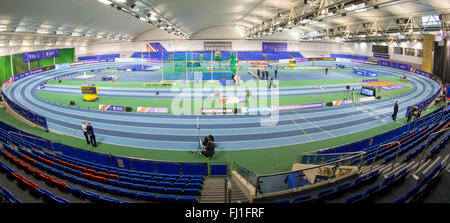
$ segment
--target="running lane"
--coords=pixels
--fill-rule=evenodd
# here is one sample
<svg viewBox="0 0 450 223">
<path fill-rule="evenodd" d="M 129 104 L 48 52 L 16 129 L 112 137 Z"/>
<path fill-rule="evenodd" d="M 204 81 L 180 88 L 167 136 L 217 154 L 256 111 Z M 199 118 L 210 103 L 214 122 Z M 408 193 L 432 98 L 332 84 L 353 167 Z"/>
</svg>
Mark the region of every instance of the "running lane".
<svg viewBox="0 0 450 223">
<path fill-rule="evenodd" d="M 46 117 L 50 131 L 73 136 L 83 138 L 80 125 L 81 120 L 89 120 L 93 122 L 98 141 L 102 143 L 144 148 L 171 150 L 195 150 L 197 145 L 197 122 L 202 135 L 213 134 L 218 144 L 217 150 L 230 150 L 253 149 L 299 144 L 314 141 L 355 133 L 388 123 L 392 112 L 393 102 L 388 99 L 367 103 L 362 106 L 354 106 L 350 105 L 338 107 L 284 112 L 267 116 L 261 115 L 235 115 L 201 116 L 188 115 L 178 116 L 166 114 L 147 114 L 98 111 L 55 105 L 42 100 L 36 96 L 36 89 L 39 84 L 65 73 L 118 66 L 123 65 L 118 63 L 103 63 L 78 66 L 66 69 L 48 71 L 14 82 L 7 90 L 6 94 L 13 101 L 25 107 Z M 400 102 L 399 117 L 404 117 L 407 105 L 424 100 L 432 95 L 439 89 L 439 85 L 433 81 L 409 72 L 408 77 L 413 86 L 414 90 L 407 94 L 394 98 Z M 395 76 L 401 76 L 404 72 L 384 67 L 374 66 L 370 68 L 372 69 Z M 300 89 L 292 88 L 286 90 L 302 90 Z M 280 88 L 280 92 L 287 89 Z"/>
</svg>

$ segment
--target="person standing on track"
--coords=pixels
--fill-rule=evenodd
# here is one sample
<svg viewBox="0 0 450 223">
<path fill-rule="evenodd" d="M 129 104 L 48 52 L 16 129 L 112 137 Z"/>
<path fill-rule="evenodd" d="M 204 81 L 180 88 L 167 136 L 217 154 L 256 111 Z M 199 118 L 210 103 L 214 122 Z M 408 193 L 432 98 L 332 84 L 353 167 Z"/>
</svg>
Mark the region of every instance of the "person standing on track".
<svg viewBox="0 0 450 223">
<path fill-rule="evenodd" d="M 91 144 L 93 147 L 97 147 L 94 131 L 90 121 L 89 120 L 87 127 L 86 126 L 87 130 L 87 134 L 89 135 Z"/>
<path fill-rule="evenodd" d="M 90 143 L 87 131 L 87 129 L 85 121 L 83 119 L 82 123 L 82 127 L 83 133 L 85 137 L 87 144 L 89 145 Z"/>
<path fill-rule="evenodd" d="M 396 101 L 394 107 L 394 113 L 393 111 L 392 117 L 393 121 L 396 121 L 396 119 L 399 107 L 398 105 L 398 101 Z"/>
</svg>

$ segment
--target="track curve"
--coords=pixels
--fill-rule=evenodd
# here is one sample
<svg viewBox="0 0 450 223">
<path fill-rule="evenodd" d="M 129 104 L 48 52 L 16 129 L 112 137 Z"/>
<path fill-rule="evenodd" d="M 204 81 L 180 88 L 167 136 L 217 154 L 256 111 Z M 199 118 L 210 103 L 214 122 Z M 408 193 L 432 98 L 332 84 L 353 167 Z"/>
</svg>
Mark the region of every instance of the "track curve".
<svg viewBox="0 0 450 223">
<path fill-rule="evenodd" d="M 278 117 L 258 115 L 223 115 L 209 116 L 157 114 L 122 113 L 81 109 L 56 105 L 40 99 L 36 94 L 36 89 L 39 84 L 52 79 L 56 76 L 67 73 L 112 67 L 119 67 L 125 63 L 102 63 L 98 64 L 81 65 L 74 67 L 43 72 L 20 80 L 10 85 L 4 93 L 14 102 L 46 117 L 50 131 L 80 138 L 84 137 L 81 131 L 81 120 L 89 120 L 93 123 L 98 141 L 103 143 L 142 148 L 170 150 L 195 150 L 197 146 L 197 122 L 201 130 L 202 135 L 213 134 L 218 145 L 217 150 L 231 150 L 254 149 L 300 144 L 359 132 L 385 124 L 391 121 L 390 117 L 393 105 L 391 100 L 385 99 L 367 103 L 361 106 L 346 106 L 295 111 L 280 112 Z M 407 106 L 423 100 L 430 97 L 439 89 L 439 85 L 432 80 L 409 72 L 407 77 L 413 86 L 413 90 L 407 94 L 394 98 L 400 102 L 399 117 L 404 117 Z M 389 68 L 371 65 L 365 65 L 370 69 L 400 77 L 405 72 Z M 290 91 L 297 93 L 308 88 L 296 87 L 280 89 L 280 97 L 291 93 L 281 94 Z M 261 123 L 271 122 L 270 118 L 277 118 L 278 122 L 272 126 L 261 126 Z M 162 94 L 169 93 L 162 90 Z M 167 94 L 167 98 L 174 95 Z M 308 92 L 312 94 L 321 92 Z"/>
</svg>

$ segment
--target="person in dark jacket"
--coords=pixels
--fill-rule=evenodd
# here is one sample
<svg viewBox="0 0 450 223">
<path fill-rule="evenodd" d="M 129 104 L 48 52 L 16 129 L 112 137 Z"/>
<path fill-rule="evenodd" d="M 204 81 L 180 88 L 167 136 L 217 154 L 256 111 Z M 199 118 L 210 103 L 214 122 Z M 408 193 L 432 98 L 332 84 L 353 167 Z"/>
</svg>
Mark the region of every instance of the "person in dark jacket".
<svg viewBox="0 0 450 223">
<path fill-rule="evenodd" d="M 277 78 L 278 74 L 278 68 L 276 68 L 274 72 L 275 78 Z"/>
<path fill-rule="evenodd" d="M 414 106 L 410 106 L 410 108 L 407 112 L 406 117 L 407 115 L 407 122 L 409 123 L 411 120 L 414 110 Z"/>
<path fill-rule="evenodd" d="M 85 137 L 87 144 L 90 144 L 90 142 L 87 131 L 87 127 L 85 122 L 83 119 L 82 123 L 82 127 L 83 133 Z"/>
<path fill-rule="evenodd" d="M 394 121 L 396 121 L 396 119 L 399 107 L 398 102 L 399 101 L 396 101 L 394 107 L 394 111 L 392 115 L 393 122 Z"/>
<path fill-rule="evenodd" d="M 206 159 L 210 159 L 213 156 L 214 152 L 214 148 L 215 146 L 214 141 L 214 137 L 211 135 L 207 135 L 202 143 L 205 148 L 205 150 L 200 153 L 205 156 Z"/>
<path fill-rule="evenodd" d="M 95 136 L 93 128 L 90 121 L 89 123 L 88 121 L 88 124 L 86 128 L 87 128 L 87 133 L 90 139 L 91 144 L 93 147 L 97 147 Z"/>
</svg>

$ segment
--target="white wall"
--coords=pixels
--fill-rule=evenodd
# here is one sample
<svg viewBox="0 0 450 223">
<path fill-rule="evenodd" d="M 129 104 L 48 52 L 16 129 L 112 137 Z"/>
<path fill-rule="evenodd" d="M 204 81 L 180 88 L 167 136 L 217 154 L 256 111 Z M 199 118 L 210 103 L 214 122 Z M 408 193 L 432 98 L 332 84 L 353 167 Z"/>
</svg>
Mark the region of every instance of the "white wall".
<svg viewBox="0 0 450 223">
<path fill-rule="evenodd" d="M 141 52 L 146 51 L 146 44 L 150 42 L 159 42 L 169 51 L 204 51 L 204 41 L 213 41 L 211 40 L 175 40 L 157 41 L 146 41 L 124 42 L 99 43 L 91 44 L 85 47 L 76 47 L 76 53 L 77 57 L 80 56 L 95 55 L 113 53 L 120 53 L 122 57 L 130 57 L 133 52 Z M 326 57 L 333 53 L 359 55 L 373 57 L 372 46 L 375 43 L 348 43 L 326 42 L 309 42 L 287 41 L 288 45 L 288 51 L 297 51 L 306 57 Z M 233 49 L 236 51 L 262 51 L 262 42 L 287 42 L 285 41 L 261 40 L 226 40 L 232 42 Z M 393 49 L 396 45 L 396 43 L 388 43 L 391 60 L 416 64 L 422 64 L 422 58 L 415 56 L 397 55 L 393 53 Z M 399 47 L 408 48 L 422 49 L 422 46 L 420 42 L 412 42 L 408 43 L 404 43 L 398 44 Z"/>
<path fill-rule="evenodd" d="M 410 48 L 419 49 L 423 49 L 421 42 L 403 42 L 398 44 L 394 42 L 394 43 L 383 44 L 389 46 L 389 52 L 391 60 L 409 63 L 416 64 L 422 64 L 422 58 L 416 56 L 398 55 L 393 53 L 394 51 L 394 47 Z M 349 54 L 353 54 L 366 56 L 373 57 L 372 48 L 373 43 L 368 43 L 351 43 L 345 44 L 342 48 L 341 53 Z M 380 43 L 376 45 L 381 45 Z"/>
</svg>

